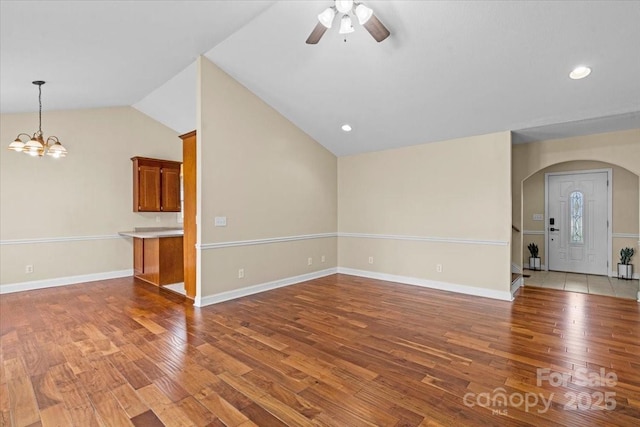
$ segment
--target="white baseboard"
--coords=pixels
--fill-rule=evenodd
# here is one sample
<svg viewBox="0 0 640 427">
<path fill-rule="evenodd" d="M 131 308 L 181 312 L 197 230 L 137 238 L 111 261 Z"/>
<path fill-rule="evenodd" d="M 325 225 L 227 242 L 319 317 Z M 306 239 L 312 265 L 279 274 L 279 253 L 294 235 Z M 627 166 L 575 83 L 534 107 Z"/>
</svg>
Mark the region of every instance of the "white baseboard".
<svg viewBox="0 0 640 427">
<path fill-rule="evenodd" d="M 79 283 L 96 281 L 131 276 L 133 275 L 133 269 L 106 272 L 72 276 L 63 277 L 33 281 L 8 284 L 0 286 L 0 294 L 5 294 L 17 292 L 41 289 L 60 286 L 65 286 Z"/>
<path fill-rule="evenodd" d="M 512 294 L 508 291 L 501 291 L 469 286 L 417 278 L 383 273 L 360 270 L 342 267 L 338 267 L 338 273 L 351 275 L 406 284 L 440 290 L 465 294 L 508 301 L 512 301 Z"/>
<path fill-rule="evenodd" d="M 201 307 L 226 301 L 254 294 L 287 286 L 306 281 L 328 276 L 337 273 L 337 268 L 331 268 L 297 276 L 290 277 L 270 282 L 255 285 L 235 290 L 223 292 L 217 294 L 209 295 L 203 297 L 197 296 L 194 301 L 194 306 Z"/>
</svg>

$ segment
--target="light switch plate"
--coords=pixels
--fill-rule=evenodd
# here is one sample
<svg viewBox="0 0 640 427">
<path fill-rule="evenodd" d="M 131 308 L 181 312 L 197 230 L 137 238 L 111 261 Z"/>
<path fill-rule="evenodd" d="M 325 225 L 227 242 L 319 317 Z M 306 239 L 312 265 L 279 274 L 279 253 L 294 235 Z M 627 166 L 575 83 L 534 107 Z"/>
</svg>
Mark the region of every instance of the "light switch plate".
<svg viewBox="0 0 640 427">
<path fill-rule="evenodd" d="M 536 221 L 543 221 L 544 219 L 544 214 L 533 214 L 533 220 Z"/>
<path fill-rule="evenodd" d="M 227 223 L 227 218 L 225 217 L 215 217 L 214 223 L 216 227 L 226 227 Z"/>
</svg>

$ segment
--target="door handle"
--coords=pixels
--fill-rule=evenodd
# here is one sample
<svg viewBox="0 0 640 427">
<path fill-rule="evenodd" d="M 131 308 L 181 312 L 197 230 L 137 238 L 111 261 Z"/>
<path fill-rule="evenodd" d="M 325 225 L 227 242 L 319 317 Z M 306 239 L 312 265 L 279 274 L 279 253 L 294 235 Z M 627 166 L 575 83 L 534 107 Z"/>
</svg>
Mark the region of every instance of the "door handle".
<svg viewBox="0 0 640 427">
<path fill-rule="evenodd" d="M 560 231 L 560 229 L 551 227 L 550 230 L 550 231 L 554 232 L 552 231 Z"/>
</svg>

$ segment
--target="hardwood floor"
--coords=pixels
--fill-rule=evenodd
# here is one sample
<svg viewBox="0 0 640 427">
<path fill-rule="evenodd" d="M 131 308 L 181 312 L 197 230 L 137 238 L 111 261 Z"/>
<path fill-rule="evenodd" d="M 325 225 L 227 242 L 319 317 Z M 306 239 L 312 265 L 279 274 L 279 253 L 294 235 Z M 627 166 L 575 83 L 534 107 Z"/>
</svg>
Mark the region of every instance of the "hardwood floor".
<svg viewBox="0 0 640 427">
<path fill-rule="evenodd" d="M 35 425 L 236 426 L 419 426 L 502 425 L 637 426 L 640 418 L 640 304 L 631 300 L 527 287 L 510 303 L 343 275 L 336 275 L 200 309 L 173 294 L 132 279 L 111 280 L 0 296 L 0 408 L 2 425 L 25 426 Z"/>
</svg>

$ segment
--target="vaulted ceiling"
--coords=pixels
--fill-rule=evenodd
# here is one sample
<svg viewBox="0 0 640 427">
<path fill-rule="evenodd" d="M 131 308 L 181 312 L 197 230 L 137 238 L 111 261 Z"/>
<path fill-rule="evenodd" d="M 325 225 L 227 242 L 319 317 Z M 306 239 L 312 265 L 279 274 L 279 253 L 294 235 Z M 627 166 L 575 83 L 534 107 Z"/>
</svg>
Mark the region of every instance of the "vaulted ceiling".
<svg viewBox="0 0 640 427">
<path fill-rule="evenodd" d="M 359 25 L 344 40 L 334 23 L 317 46 L 303 43 L 317 22 L 316 17 L 332 1 L 90 1 L 0 1 L 0 108 L 3 113 L 37 111 L 37 91 L 31 80 L 47 80 L 42 92 L 45 110 L 131 105 L 179 132 L 192 131 L 196 120 L 196 74 L 194 62 L 202 53 L 337 156 L 507 130 L 516 131 L 515 139 L 520 142 L 640 127 L 640 1 L 365 1 L 393 34 L 379 44 Z M 584 80 L 570 80 L 567 74 L 578 64 L 592 67 L 592 74 Z M 348 122 L 354 130 L 346 134 L 339 127 Z"/>
</svg>

